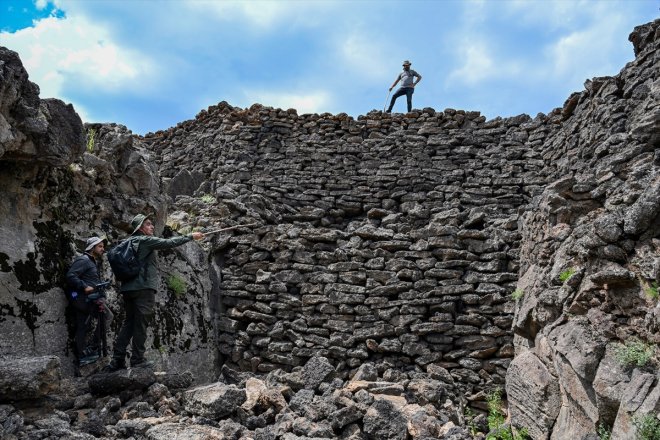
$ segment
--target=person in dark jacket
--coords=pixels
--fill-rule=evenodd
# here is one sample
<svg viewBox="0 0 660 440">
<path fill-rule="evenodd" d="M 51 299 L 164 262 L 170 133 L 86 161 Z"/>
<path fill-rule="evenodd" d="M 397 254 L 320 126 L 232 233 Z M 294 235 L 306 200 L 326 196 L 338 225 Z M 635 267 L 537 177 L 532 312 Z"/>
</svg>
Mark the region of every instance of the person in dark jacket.
<svg viewBox="0 0 660 440">
<path fill-rule="evenodd" d="M 131 354 L 130 363 L 131 367 L 148 367 L 153 364 L 145 359 L 145 344 L 147 336 L 147 329 L 154 312 L 156 291 L 158 290 L 160 277 L 157 264 L 157 250 L 173 248 L 184 244 L 194 239 L 201 240 L 205 235 L 197 231 L 188 235 L 166 239 L 154 237 L 154 225 L 148 217 L 142 214 L 137 214 L 131 222 L 132 233 L 130 239 L 139 259 L 145 265 L 136 278 L 122 282 L 120 289 L 125 307 L 125 318 L 115 344 L 111 362 L 106 366 L 105 371 L 110 372 L 126 368 L 127 345 L 131 344 Z"/>
<path fill-rule="evenodd" d="M 76 353 L 79 365 L 85 365 L 98 360 L 101 356 L 101 326 L 97 323 L 94 334 L 89 344 L 87 344 L 88 334 L 92 327 L 94 317 L 103 316 L 106 321 L 106 329 L 113 318 L 113 313 L 105 306 L 103 298 L 90 301 L 87 296 L 95 292 L 96 286 L 102 282 L 100 275 L 101 260 L 108 240 L 97 237 L 92 237 L 87 240 L 84 254 L 76 257 L 66 275 L 70 299 L 75 311 L 76 322 L 75 339 Z"/>
</svg>

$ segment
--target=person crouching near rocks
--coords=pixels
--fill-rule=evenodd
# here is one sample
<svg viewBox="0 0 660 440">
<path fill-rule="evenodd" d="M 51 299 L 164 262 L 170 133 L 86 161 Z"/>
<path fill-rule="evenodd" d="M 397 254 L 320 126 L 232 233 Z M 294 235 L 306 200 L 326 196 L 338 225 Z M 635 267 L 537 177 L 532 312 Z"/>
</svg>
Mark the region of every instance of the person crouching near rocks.
<svg viewBox="0 0 660 440">
<path fill-rule="evenodd" d="M 101 270 L 101 262 L 107 240 L 96 237 L 91 237 L 86 242 L 84 254 L 76 257 L 66 275 L 68 294 L 69 299 L 75 311 L 75 343 L 78 366 L 86 365 L 96 361 L 101 357 L 101 341 L 104 336 L 101 332 L 102 327 L 107 328 L 113 319 L 113 314 L 105 305 L 104 297 L 91 301 L 88 296 L 95 292 L 96 286 L 102 283 L 100 276 Z M 100 318 L 101 314 L 105 320 L 105 327 L 97 322 L 95 332 L 89 344 L 87 344 L 87 337 L 93 322 L 93 317 Z"/>
<path fill-rule="evenodd" d="M 149 217 L 138 213 L 131 222 L 132 233 L 130 238 L 133 248 L 137 250 L 137 257 L 143 266 L 138 276 L 130 280 L 121 282 L 120 290 L 125 310 L 125 317 L 115 343 L 111 362 L 104 368 L 104 372 L 112 372 L 126 368 L 127 346 L 131 343 L 131 350 L 130 367 L 151 367 L 153 363 L 145 359 L 145 344 L 147 336 L 147 329 L 155 308 L 155 296 L 159 286 L 160 278 L 157 263 L 157 250 L 173 248 L 184 244 L 194 239 L 199 240 L 204 239 L 204 234 L 197 232 L 188 235 L 166 239 L 154 237 L 154 225 Z"/>
</svg>

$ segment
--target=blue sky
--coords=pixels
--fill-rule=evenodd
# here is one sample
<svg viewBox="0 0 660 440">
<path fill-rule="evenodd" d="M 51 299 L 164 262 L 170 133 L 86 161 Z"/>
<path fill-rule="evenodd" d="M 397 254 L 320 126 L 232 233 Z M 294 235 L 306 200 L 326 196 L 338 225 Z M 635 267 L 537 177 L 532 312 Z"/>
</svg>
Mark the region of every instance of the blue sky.
<svg viewBox="0 0 660 440">
<path fill-rule="evenodd" d="M 546 113 L 563 104 L 570 93 L 582 90 L 584 81 L 595 76 L 614 75 L 635 56 L 627 37 L 634 27 L 659 17 L 658 0 L 477 0 L 339 1 L 65 0 L 0 0 L 0 44 L 18 52 L 33 82 L 41 86 L 41 98 L 56 97 L 73 104 L 85 122 L 119 122 L 139 134 L 167 128 L 196 115 L 202 109 L 224 100 L 243 109 L 255 103 L 276 107 L 298 109 L 299 113 L 345 112 L 354 117 L 384 107 L 388 89 L 406 58 L 423 77 L 414 95 L 414 107 L 450 108 L 481 111 L 486 117 Z M 400 98 L 393 111 L 405 111 L 405 98 Z"/>
</svg>

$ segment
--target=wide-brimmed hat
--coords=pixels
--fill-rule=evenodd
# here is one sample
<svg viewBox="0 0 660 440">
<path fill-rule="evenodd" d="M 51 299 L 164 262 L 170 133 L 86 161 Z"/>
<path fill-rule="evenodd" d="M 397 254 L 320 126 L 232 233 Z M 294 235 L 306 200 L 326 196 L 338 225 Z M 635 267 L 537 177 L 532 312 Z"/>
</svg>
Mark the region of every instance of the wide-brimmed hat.
<svg viewBox="0 0 660 440">
<path fill-rule="evenodd" d="M 404 60 L 402 64 L 405 66 L 407 65 L 410 66 L 411 64 L 412 63 L 408 60 Z"/>
<path fill-rule="evenodd" d="M 85 252 L 87 252 L 91 250 L 98 244 L 102 242 L 106 245 L 108 241 L 106 238 L 102 238 L 94 236 L 95 237 L 90 237 L 86 242 Z"/>
<path fill-rule="evenodd" d="M 131 222 L 131 227 L 133 230 L 131 234 L 132 235 L 136 233 L 139 230 L 143 223 L 148 217 L 147 215 L 141 214 L 137 214 L 133 219 Z"/>
</svg>

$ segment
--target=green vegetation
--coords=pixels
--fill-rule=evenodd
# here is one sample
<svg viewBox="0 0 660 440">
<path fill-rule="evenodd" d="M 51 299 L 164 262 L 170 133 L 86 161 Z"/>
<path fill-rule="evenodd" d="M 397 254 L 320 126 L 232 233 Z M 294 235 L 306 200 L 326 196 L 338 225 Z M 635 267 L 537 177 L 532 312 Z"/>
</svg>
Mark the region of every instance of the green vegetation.
<svg viewBox="0 0 660 440">
<path fill-rule="evenodd" d="M 93 153 L 95 146 L 95 142 L 96 130 L 90 128 L 87 132 L 87 150 L 89 153 Z"/>
<path fill-rule="evenodd" d="M 524 292 L 522 289 L 518 288 L 511 294 L 512 300 L 513 298 L 516 302 L 524 296 Z"/>
<path fill-rule="evenodd" d="M 167 281 L 167 285 L 170 290 L 172 290 L 176 297 L 179 298 L 186 293 L 187 289 L 186 283 L 184 279 L 177 275 L 173 274 L 168 277 Z"/>
<path fill-rule="evenodd" d="M 474 420 L 476 416 L 476 415 L 472 409 L 468 407 L 467 406 L 464 410 L 465 422 L 470 432 L 470 433 L 473 437 L 476 436 L 479 431 Z"/>
<path fill-rule="evenodd" d="M 489 412 L 487 419 L 490 432 L 486 438 L 486 440 L 525 440 L 529 438 L 529 436 L 526 429 L 524 428 L 518 430 L 505 424 L 506 417 L 502 409 L 501 388 L 497 388 L 487 395 L 487 400 Z"/>
<path fill-rule="evenodd" d="M 616 358 L 622 365 L 643 367 L 650 361 L 654 354 L 655 350 L 653 346 L 637 339 L 629 340 L 624 344 L 616 344 L 614 354 Z"/>
<path fill-rule="evenodd" d="M 201 201 L 205 203 L 206 204 L 212 204 L 216 203 L 216 197 L 210 194 L 205 194 L 201 196 Z"/>
<path fill-rule="evenodd" d="M 597 434 L 598 434 L 600 440 L 610 440 L 611 438 L 611 430 L 601 423 L 598 426 L 598 430 Z"/>
<path fill-rule="evenodd" d="M 659 296 L 658 285 L 658 283 L 654 281 L 653 283 L 649 285 L 649 284 L 645 282 L 643 283 L 643 287 L 645 292 L 650 298 L 654 300 L 658 300 Z"/>
<path fill-rule="evenodd" d="M 660 439 L 660 421 L 655 415 L 651 414 L 646 414 L 648 415 L 634 417 L 633 422 L 634 427 L 635 425 L 638 440 L 655 440 Z"/>
<path fill-rule="evenodd" d="M 573 276 L 576 272 L 575 268 L 572 267 L 567 269 L 560 273 L 559 278 L 562 283 L 566 282 L 569 279 Z"/>
</svg>

